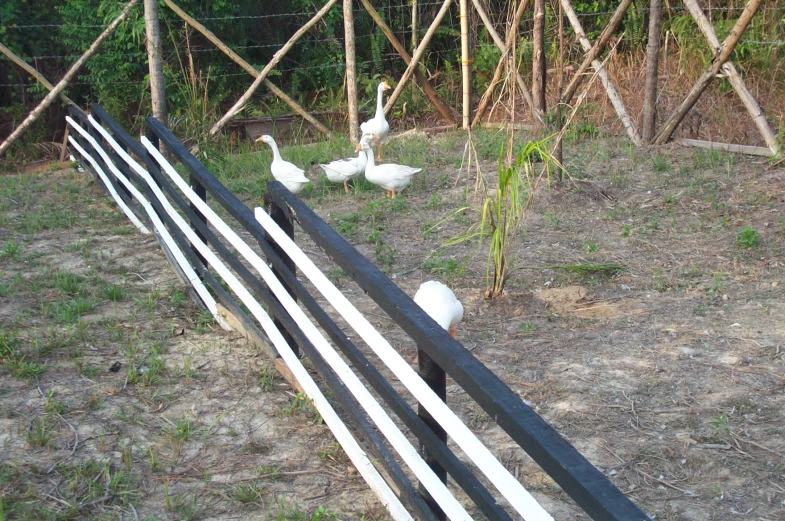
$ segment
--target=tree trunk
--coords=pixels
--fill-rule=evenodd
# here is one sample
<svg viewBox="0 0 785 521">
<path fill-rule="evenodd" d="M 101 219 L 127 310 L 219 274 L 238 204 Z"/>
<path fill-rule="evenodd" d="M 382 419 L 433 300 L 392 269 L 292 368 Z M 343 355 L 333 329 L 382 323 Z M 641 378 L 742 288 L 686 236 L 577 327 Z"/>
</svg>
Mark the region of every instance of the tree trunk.
<svg viewBox="0 0 785 521">
<path fill-rule="evenodd" d="M 84 53 L 71 67 L 60 81 L 16 129 L 11 134 L 0 146 L 0 156 L 2 156 L 10 147 L 40 116 L 43 112 L 61 93 L 90 57 L 94 55 L 108 38 L 127 17 L 130 11 L 138 2 L 138 0 L 130 0 L 125 6 L 117 18 L 110 23 L 110 24 Z"/>
<path fill-rule="evenodd" d="M 547 77 L 545 47 L 545 0 L 534 0 L 534 25 L 533 36 L 532 95 L 536 108 L 541 114 L 545 114 L 546 110 L 546 85 Z"/>
<path fill-rule="evenodd" d="M 158 0 L 144 0 L 144 11 L 149 69 L 152 110 L 152 116 L 167 126 L 167 112 L 163 68 L 163 63 L 161 53 L 160 32 L 158 10 Z"/>
<path fill-rule="evenodd" d="M 642 129 L 641 134 L 644 143 L 650 143 L 653 138 L 655 133 L 656 115 L 656 104 L 658 80 L 658 66 L 660 35 L 660 31 L 662 8 L 662 0 L 651 0 L 646 66 L 645 86 Z"/>
<path fill-rule="evenodd" d="M 359 124 L 356 71 L 355 36 L 354 29 L 353 0 L 343 0 L 344 29 L 345 37 L 346 69 L 347 96 L 349 116 L 349 134 L 351 142 L 355 143 L 359 142 Z"/>
</svg>

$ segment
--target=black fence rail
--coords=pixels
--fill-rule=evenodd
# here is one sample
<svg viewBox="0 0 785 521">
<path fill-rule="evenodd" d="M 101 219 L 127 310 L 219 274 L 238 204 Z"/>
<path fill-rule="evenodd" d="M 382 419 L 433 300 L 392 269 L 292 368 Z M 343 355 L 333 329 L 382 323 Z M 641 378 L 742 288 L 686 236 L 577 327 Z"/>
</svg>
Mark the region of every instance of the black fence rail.
<svg viewBox="0 0 785 521">
<path fill-rule="evenodd" d="M 69 124 L 78 128 L 72 135 L 71 150 L 107 192 L 112 193 L 155 235 L 180 278 L 192 288 L 192 295 L 225 326 L 241 330 L 271 357 L 283 356 L 289 366 L 297 362 L 288 352 L 307 356 L 353 427 L 354 434 L 388 477 L 397 498 L 385 504 L 396 520 L 411 515 L 418 519 L 470 518 L 462 506 L 430 493 L 439 487 L 425 487 L 410 475 L 421 476 L 378 418 L 389 410 L 418 442 L 420 452 L 438 481 L 444 482 L 448 474 L 483 515 L 490 520 L 550 519 L 540 506 L 523 512 L 498 477 L 481 470 L 499 462 L 480 461 L 481 456 L 464 451 L 472 466 L 446 443 L 448 433 L 460 447 L 464 431 L 437 420 L 433 403 L 415 394 L 420 406 L 415 411 L 359 346 L 354 343 L 301 280 L 307 268 L 292 259 L 295 223 L 404 330 L 418 346 L 420 376 L 440 400 L 446 399 L 445 375 L 449 375 L 594 520 L 641 521 L 650 519 L 503 382 L 436 323 L 401 290 L 300 200 L 278 182 L 269 183 L 264 207 L 272 222 L 266 229 L 256 214 L 216 179 L 163 124 L 151 118 L 146 121 L 146 135 L 141 144 L 116 124 L 99 105 L 93 105 L 90 116 L 71 106 Z M 383 402 L 383 413 L 367 404 L 367 393 L 358 392 L 353 374 L 349 379 L 324 344 L 338 348 L 346 361 Z M 292 306 L 296 299 L 330 340 L 320 339 Z M 189 175 L 187 187 L 157 150 L 158 146 L 185 168 Z M 253 238 L 253 244 L 237 245 L 230 229 L 241 229 Z M 232 222 L 220 220 L 208 205 L 219 205 Z M 274 321 L 275 332 L 268 327 L 262 306 Z M 261 257 L 276 279 L 265 278 Z M 410 513 L 404 515 L 394 509 L 396 500 Z M 231 292 L 223 288 L 228 278 Z M 274 340 L 278 331 L 284 342 Z M 285 291 L 275 290 L 279 281 Z"/>
</svg>

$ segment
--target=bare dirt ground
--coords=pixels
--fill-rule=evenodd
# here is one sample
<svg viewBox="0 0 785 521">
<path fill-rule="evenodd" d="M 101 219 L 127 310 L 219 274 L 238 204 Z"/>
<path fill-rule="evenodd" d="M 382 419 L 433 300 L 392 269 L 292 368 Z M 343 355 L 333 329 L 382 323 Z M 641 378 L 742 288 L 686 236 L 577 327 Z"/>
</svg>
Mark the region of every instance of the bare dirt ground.
<svg viewBox="0 0 785 521">
<path fill-rule="evenodd" d="M 503 296 L 485 301 L 485 252 L 472 245 L 442 246 L 476 221 L 474 179 L 459 171 L 462 135 L 420 136 L 391 143 L 388 159 L 428 166 L 396 203 L 384 199 L 381 191 L 362 185 L 353 195 L 319 181 L 302 198 L 411 295 L 424 279 L 449 281 L 466 308 L 458 339 L 650 515 L 669 520 L 785 519 L 785 288 L 785 171 L 761 160 L 676 148 L 642 152 L 614 139 L 570 143 L 564 151 L 573 182 L 539 190 L 511 256 L 516 268 Z M 268 362 L 234 334 L 223 332 L 190 304 L 154 239 L 137 234 L 85 174 L 63 173 L 3 178 L 1 252 L 2 412 L 0 485 L 7 519 L 256 519 L 385 518 L 385 513 L 313 414 L 274 373 Z M 588 519 L 576 505 L 450 380 L 447 401 L 558 520 Z M 414 356 L 414 344 L 298 231 L 297 240 L 405 356 Z M 586 262 L 622 264 L 624 272 L 612 277 L 579 275 L 548 267 Z M 492 179 L 498 147 L 497 135 L 476 135 L 484 174 Z M 68 309 L 80 300 L 94 302 L 75 316 Z M 260 204 L 259 194 L 244 194 L 250 204 Z M 118 373 L 108 371 L 115 360 L 123 365 Z"/>
</svg>

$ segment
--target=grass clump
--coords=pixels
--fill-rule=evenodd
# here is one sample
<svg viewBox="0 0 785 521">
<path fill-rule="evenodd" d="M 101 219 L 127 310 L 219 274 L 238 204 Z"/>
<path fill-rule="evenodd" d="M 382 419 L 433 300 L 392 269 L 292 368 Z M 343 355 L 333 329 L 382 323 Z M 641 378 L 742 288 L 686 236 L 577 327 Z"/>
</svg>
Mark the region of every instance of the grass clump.
<svg viewBox="0 0 785 521">
<path fill-rule="evenodd" d="M 747 225 L 738 232 L 736 236 L 736 241 L 739 246 L 745 248 L 758 248 L 760 241 L 760 237 L 755 229 L 751 226 Z"/>
</svg>

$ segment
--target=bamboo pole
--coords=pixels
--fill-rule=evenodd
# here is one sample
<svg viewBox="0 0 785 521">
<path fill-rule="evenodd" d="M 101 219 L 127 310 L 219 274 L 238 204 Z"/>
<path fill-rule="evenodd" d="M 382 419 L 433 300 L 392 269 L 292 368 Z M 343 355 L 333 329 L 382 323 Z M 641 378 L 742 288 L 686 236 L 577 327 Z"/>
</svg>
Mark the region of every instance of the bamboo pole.
<svg viewBox="0 0 785 521">
<path fill-rule="evenodd" d="M 602 62 L 596 59 L 591 62 L 608 96 L 628 135 L 634 144 L 641 146 L 641 140 L 638 132 L 625 108 L 620 96 L 613 85 L 605 68 Z M 591 45 L 574 10 L 568 0 L 560 0 L 564 11 L 568 18 L 585 52 L 587 52 L 591 49 Z"/>
<path fill-rule="evenodd" d="M 681 138 L 675 138 L 674 142 L 682 145 L 712 150 L 718 150 L 733 153 L 739 153 L 769 157 L 774 157 L 775 155 L 770 148 L 745 145 L 731 144 Z"/>
<path fill-rule="evenodd" d="M 347 96 L 349 116 L 349 134 L 351 142 L 355 143 L 359 142 L 359 124 L 356 71 L 355 34 L 354 29 L 353 0 L 343 0 L 344 29 L 345 37 L 346 73 Z"/>
<path fill-rule="evenodd" d="M 559 63 L 557 79 L 557 107 L 556 112 L 559 135 L 563 135 L 563 115 L 562 110 L 563 104 L 561 100 L 563 92 L 564 60 L 563 13 L 563 8 L 559 2 L 558 9 L 558 20 L 557 24 L 558 28 L 559 56 Z M 563 145 L 563 139 L 558 139 L 555 145 L 555 156 L 558 164 L 562 166 L 558 179 L 562 182 L 564 178 Z"/>
<path fill-rule="evenodd" d="M 503 57 L 509 50 L 506 42 L 502 40 L 498 33 L 493 26 L 491 21 L 479 0 L 472 0 L 474 6 L 493 41 L 502 52 Z M 535 120 L 540 119 L 530 92 L 524 80 L 517 67 L 515 67 L 516 82 L 526 102 L 529 106 Z M 514 18 L 514 27 L 518 27 L 524 11 L 528 4 L 528 0 L 523 0 L 519 5 Z"/>
<path fill-rule="evenodd" d="M 152 116 L 165 125 L 167 124 L 167 113 L 164 78 L 163 71 L 163 62 L 161 54 L 160 31 L 158 9 L 158 0 L 144 0 L 144 11 L 146 34 L 146 44 L 148 56 L 151 98 L 152 112 Z"/>
<path fill-rule="evenodd" d="M 572 79 L 561 98 L 563 103 L 569 103 L 574 95 L 587 70 L 594 62 L 605 47 L 623 18 L 627 10 L 631 4 L 632 0 L 623 0 L 614 12 L 608 24 L 598 38 L 594 45 L 586 54 L 583 61 L 576 71 Z"/>
<path fill-rule="evenodd" d="M 167 6 L 181 18 L 204 36 L 221 50 L 233 61 L 239 65 L 244 69 L 252 76 L 256 78 L 260 72 L 237 54 L 225 44 L 213 33 L 186 13 L 170 0 L 164 0 Z M 331 135 L 330 130 L 323 124 L 310 114 L 300 105 L 267 79 L 264 79 L 263 83 L 272 93 L 283 101 L 288 105 L 299 115 L 314 126 L 318 130 L 326 135 Z"/>
<path fill-rule="evenodd" d="M 444 0 L 442 6 L 419 44 L 406 69 L 384 107 L 385 114 L 388 114 L 390 110 L 400 95 L 406 83 L 417 68 L 419 61 L 425 52 L 430 41 L 444 17 L 447 13 L 453 0 Z"/>
<path fill-rule="evenodd" d="M 655 134 L 657 88 L 658 84 L 658 70 L 660 35 L 660 29 L 662 9 L 662 0 L 651 0 L 646 64 L 642 129 L 641 131 L 642 139 L 645 143 L 650 143 Z"/>
<path fill-rule="evenodd" d="M 0 51 L 14 63 L 18 65 L 32 76 L 50 91 L 54 89 L 54 86 L 42 75 L 35 69 L 11 51 L 0 42 Z M 75 105 L 75 103 L 63 93 L 62 93 L 58 96 L 60 100 L 69 105 Z"/>
<path fill-rule="evenodd" d="M 528 0 L 521 0 L 515 13 L 513 23 L 508 29 L 506 36 L 506 41 L 497 68 L 494 73 L 494 77 L 483 95 L 476 111 L 472 125 L 476 125 L 482 118 L 495 89 L 507 60 L 513 44 L 513 40 L 515 33 L 514 29 L 518 27 L 521 19 L 525 10 L 528 5 Z M 518 85 L 522 90 L 523 94 L 530 106 L 535 122 L 542 122 L 542 116 L 533 101 L 518 70 L 517 66 L 513 66 L 519 79 Z"/>
<path fill-rule="evenodd" d="M 660 145 L 668 141 L 677 127 L 699 98 L 720 70 L 730 57 L 736 45 L 760 6 L 763 0 L 750 0 L 742 13 L 721 46 L 721 51 L 714 58 L 708 69 L 702 74 L 679 107 L 674 111 L 654 140 L 654 144 Z"/>
<path fill-rule="evenodd" d="M 336 4 L 338 0 L 329 0 L 326 4 L 281 47 L 275 54 L 271 60 L 258 75 L 252 84 L 236 103 L 213 125 L 209 132 L 211 136 L 215 136 L 227 122 L 239 112 L 250 99 L 269 73 L 279 62 L 301 37 L 314 25 Z M 168 4 L 170 0 L 165 0 Z"/>
<path fill-rule="evenodd" d="M 729 82 L 737 93 L 748 111 L 769 149 L 776 155 L 779 150 L 779 144 L 761 108 L 752 94 L 747 88 L 743 80 L 732 62 L 728 61 L 723 65 L 722 70 L 727 76 Z M 695 20 L 699 28 L 706 38 L 712 49 L 712 53 L 716 56 L 721 51 L 721 45 L 711 24 L 700 7 L 695 0 L 684 0 L 684 4 Z"/>
<path fill-rule="evenodd" d="M 546 103 L 547 69 L 545 47 L 545 0 L 534 0 L 534 14 L 533 47 L 532 80 L 532 94 L 536 107 L 541 114 L 545 114 L 547 109 Z"/>
<path fill-rule="evenodd" d="M 130 0 L 125 6 L 120 13 L 99 36 L 78 60 L 73 64 L 60 81 L 16 129 L 8 137 L 0 146 L 0 156 L 2 156 L 10 147 L 40 116 L 43 112 L 61 93 L 90 57 L 94 55 L 108 38 L 126 18 L 133 7 L 137 4 L 139 0 Z"/>
<path fill-rule="evenodd" d="M 363 6 L 380 29 L 385 35 L 405 63 L 409 64 L 412 59 L 405 48 L 395 36 L 391 29 L 387 25 L 373 7 L 368 0 L 360 0 Z M 419 70 L 419 68 L 415 68 L 414 73 L 416 81 L 423 89 L 426 95 L 441 114 L 447 123 L 455 125 L 456 122 L 449 107 L 440 100 L 435 90 L 430 84 L 423 74 Z"/>
<path fill-rule="evenodd" d="M 411 41 L 412 51 L 416 50 L 418 35 L 417 37 L 418 19 L 418 4 L 417 0 L 412 0 L 412 23 L 411 27 L 412 31 Z"/>
<path fill-rule="evenodd" d="M 471 115 L 471 61 L 469 46 L 468 0 L 460 0 L 460 15 L 462 68 L 462 82 L 463 92 L 462 115 L 462 127 L 465 131 L 469 128 Z"/>
</svg>

